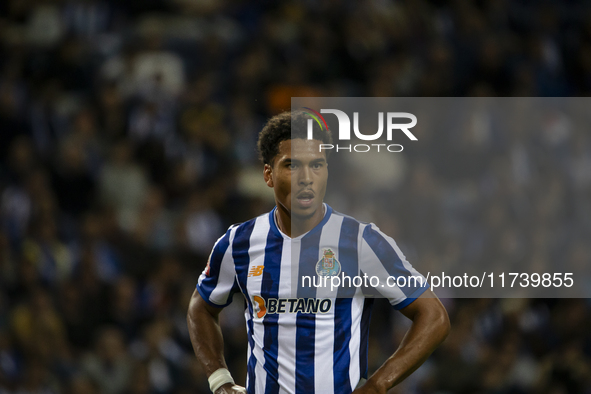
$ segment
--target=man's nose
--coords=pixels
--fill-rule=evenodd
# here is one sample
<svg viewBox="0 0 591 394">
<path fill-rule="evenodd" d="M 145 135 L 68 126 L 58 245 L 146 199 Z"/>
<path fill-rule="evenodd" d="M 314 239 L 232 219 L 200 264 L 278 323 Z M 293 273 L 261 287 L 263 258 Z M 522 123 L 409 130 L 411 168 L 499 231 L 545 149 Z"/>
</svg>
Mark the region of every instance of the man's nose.
<svg viewBox="0 0 591 394">
<path fill-rule="evenodd" d="M 298 180 L 301 185 L 306 185 L 312 184 L 313 180 L 312 177 L 312 173 L 311 169 L 305 166 L 301 169 L 300 174 Z"/>
</svg>

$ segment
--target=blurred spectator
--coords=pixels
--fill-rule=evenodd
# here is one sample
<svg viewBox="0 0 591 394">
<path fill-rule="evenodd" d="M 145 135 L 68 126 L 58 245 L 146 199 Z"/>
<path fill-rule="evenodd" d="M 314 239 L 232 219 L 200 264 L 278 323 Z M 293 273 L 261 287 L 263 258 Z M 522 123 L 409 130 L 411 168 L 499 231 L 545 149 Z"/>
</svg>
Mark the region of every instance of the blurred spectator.
<svg viewBox="0 0 591 394">
<path fill-rule="evenodd" d="M 153 322 L 146 327 L 141 340 L 135 342 L 132 346 L 132 353 L 147 366 L 149 381 L 156 393 L 166 393 L 171 392 L 182 368 L 186 367 L 190 356 L 184 352 L 182 348 L 169 336 L 171 326 L 165 321 L 160 319 Z"/>
<path fill-rule="evenodd" d="M 99 389 L 101 393 L 108 394 L 119 394 L 124 392 L 130 381 L 132 365 L 125 348 L 125 342 L 122 334 L 117 328 L 107 327 L 101 330 L 97 337 L 94 352 L 87 355 L 83 362 L 83 369 L 92 381 Z"/>
<path fill-rule="evenodd" d="M 134 63 L 134 71 L 133 80 L 135 81 L 137 92 L 142 97 L 160 100 L 169 97 L 174 97 L 180 94 L 182 88 L 185 83 L 185 74 L 182 60 L 178 55 L 163 48 L 163 39 L 156 34 L 147 33 L 150 35 L 145 39 L 145 49 L 136 55 Z"/>
<path fill-rule="evenodd" d="M 187 206 L 187 212 L 183 215 L 186 219 L 185 226 L 186 237 L 189 248 L 201 255 L 208 255 L 210 251 L 210 245 L 212 245 L 223 231 L 221 219 L 213 208 L 213 204 L 209 201 L 211 198 L 209 194 L 202 191 L 193 193 L 189 199 Z"/>
<path fill-rule="evenodd" d="M 32 360 L 36 360 L 31 369 L 30 373 L 38 374 L 42 373 L 35 364 L 37 362 L 42 362 L 49 366 L 54 357 L 61 357 L 61 351 L 66 340 L 65 329 L 58 311 L 54 308 L 53 303 L 48 293 L 41 289 L 36 289 L 30 295 L 28 300 L 15 307 L 11 314 L 10 326 L 19 348 L 23 350 L 24 354 Z"/>
<path fill-rule="evenodd" d="M 108 240 L 106 232 L 108 231 L 106 223 L 106 218 L 95 212 L 88 212 L 83 219 L 80 227 L 81 243 L 80 247 L 82 248 L 86 258 L 91 262 L 91 266 L 87 268 L 95 272 L 96 276 L 102 281 L 108 283 L 113 283 L 120 275 L 122 271 L 122 265 L 121 258 L 117 250 Z"/>
<path fill-rule="evenodd" d="M 26 394 L 34 394 L 38 393 L 47 394 L 58 394 L 60 391 L 60 387 L 59 382 L 55 376 L 42 364 L 36 361 L 31 361 L 27 366 L 23 379 L 23 383 L 16 392 Z"/>
<path fill-rule="evenodd" d="M 74 217 L 77 217 L 90 209 L 95 195 L 95 184 L 94 180 L 90 175 L 87 166 L 88 165 L 84 147 L 80 142 L 73 139 L 66 139 L 60 147 L 53 177 L 53 187 L 56 191 L 56 195 L 60 209 L 64 212 Z"/>
<path fill-rule="evenodd" d="M 32 236 L 23 242 L 23 256 L 35 265 L 44 283 L 52 286 L 62 282 L 70 276 L 74 269 L 74 260 L 70 249 L 59 239 L 56 219 L 49 214 L 37 218 L 32 224 Z"/>
<path fill-rule="evenodd" d="M 154 187 L 146 192 L 144 204 L 138 215 L 137 222 L 133 234 L 138 241 L 156 250 L 164 250 L 172 247 L 173 241 L 173 228 L 171 215 L 165 207 L 165 198 L 164 193 L 159 189 Z"/>
<path fill-rule="evenodd" d="M 139 296 L 136 282 L 131 278 L 123 276 L 116 281 L 112 290 L 108 315 L 110 322 L 118 327 L 124 332 L 127 341 L 129 341 L 138 335 L 142 316 L 139 309 Z"/>
<path fill-rule="evenodd" d="M 9 337 L 9 333 L 2 328 L 0 328 L 0 359 L 2 362 L 0 365 L 0 387 L 9 388 L 14 388 L 20 377 L 23 372 L 22 359 L 12 344 Z"/>
<path fill-rule="evenodd" d="M 29 138 L 25 136 L 20 136 L 12 140 L 9 146 L 8 155 L 2 156 L 3 158 L 7 157 L 8 159 L 6 163 L 7 173 L 9 179 L 17 184 L 23 181 L 25 176 L 33 169 L 36 163 L 37 159 L 35 156 L 34 148 Z"/>
<path fill-rule="evenodd" d="M 99 394 L 97 385 L 93 383 L 91 379 L 84 375 L 81 374 L 73 376 L 68 387 L 68 394 Z"/>
<path fill-rule="evenodd" d="M 146 176 L 142 168 L 133 162 L 131 148 L 128 143 L 122 141 L 113 146 L 110 159 L 103 168 L 100 178 L 100 194 L 104 202 L 116 209 L 120 226 L 128 231 L 133 229 L 137 222 L 139 210 L 144 200 L 146 191 L 148 186 Z"/>
</svg>

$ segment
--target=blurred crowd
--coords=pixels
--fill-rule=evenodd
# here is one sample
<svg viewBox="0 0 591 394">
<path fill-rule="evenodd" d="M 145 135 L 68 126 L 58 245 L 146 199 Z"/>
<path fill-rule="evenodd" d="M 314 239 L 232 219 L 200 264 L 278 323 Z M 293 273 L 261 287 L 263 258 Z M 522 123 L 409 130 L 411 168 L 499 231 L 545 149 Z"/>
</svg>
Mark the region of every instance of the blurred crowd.
<svg viewBox="0 0 591 394">
<path fill-rule="evenodd" d="M 591 4 L 581 0 L 555 1 L 330 0 L 326 1 L 164 0 L 8 0 L 0 2 L 0 394 L 167 394 L 208 392 L 207 381 L 192 353 L 185 320 L 188 302 L 213 244 L 229 225 L 259 215 L 274 206 L 262 181 L 255 145 L 258 133 L 267 118 L 290 107 L 291 96 L 585 96 L 591 92 Z M 544 130 L 518 130 L 501 136 L 469 131 L 452 137 L 422 134 L 420 153 L 409 154 L 391 198 L 375 203 L 374 219 L 386 233 L 393 235 L 419 270 L 445 261 L 514 262 L 533 268 L 540 260 L 584 265 L 591 263 L 591 136 L 555 121 Z M 444 299 L 452 320 L 453 332 L 435 355 L 404 384 L 405 394 L 528 394 L 591 393 L 591 306 L 587 299 Z M 409 322 L 378 299 L 372 325 L 370 364 L 374 370 L 395 348 Z M 238 382 L 245 380 L 246 339 L 241 300 L 237 299 L 221 316 L 229 366 Z"/>
</svg>

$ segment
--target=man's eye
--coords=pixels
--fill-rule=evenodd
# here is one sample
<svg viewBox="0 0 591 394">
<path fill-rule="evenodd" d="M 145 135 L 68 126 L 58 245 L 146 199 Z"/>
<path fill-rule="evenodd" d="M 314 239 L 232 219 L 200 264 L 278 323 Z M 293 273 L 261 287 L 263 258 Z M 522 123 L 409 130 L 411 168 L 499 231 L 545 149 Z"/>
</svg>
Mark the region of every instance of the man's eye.
<svg viewBox="0 0 591 394">
<path fill-rule="evenodd" d="M 314 165 L 313 163 L 313 168 L 315 169 L 319 169 L 323 167 L 322 163 L 315 163 Z"/>
<path fill-rule="evenodd" d="M 291 171 L 292 170 L 296 168 L 296 165 L 294 164 L 289 164 L 288 167 Z"/>
</svg>

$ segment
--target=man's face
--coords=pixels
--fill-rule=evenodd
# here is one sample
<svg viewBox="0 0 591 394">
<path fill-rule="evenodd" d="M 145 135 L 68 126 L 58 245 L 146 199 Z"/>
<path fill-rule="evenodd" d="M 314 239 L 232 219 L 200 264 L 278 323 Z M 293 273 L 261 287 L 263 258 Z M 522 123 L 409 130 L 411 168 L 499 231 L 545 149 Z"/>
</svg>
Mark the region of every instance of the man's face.
<svg viewBox="0 0 591 394">
<path fill-rule="evenodd" d="M 274 188 L 275 197 L 278 207 L 284 209 L 291 214 L 292 219 L 306 219 L 311 217 L 315 214 L 322 215 L 322 204 L 326 190 L 328 174 L 326 153 L 319 150 L 321 141 L 301 139 L 283 140 L 279 145 L 279 153 L 275 158 L 272 166 L 265 165 L 264 175 L 267 185 Z"/>
</svg>

